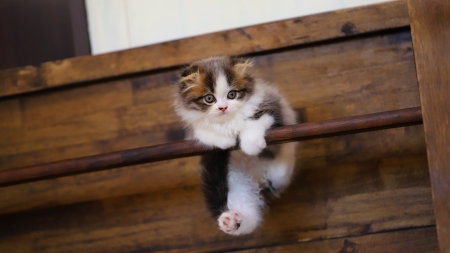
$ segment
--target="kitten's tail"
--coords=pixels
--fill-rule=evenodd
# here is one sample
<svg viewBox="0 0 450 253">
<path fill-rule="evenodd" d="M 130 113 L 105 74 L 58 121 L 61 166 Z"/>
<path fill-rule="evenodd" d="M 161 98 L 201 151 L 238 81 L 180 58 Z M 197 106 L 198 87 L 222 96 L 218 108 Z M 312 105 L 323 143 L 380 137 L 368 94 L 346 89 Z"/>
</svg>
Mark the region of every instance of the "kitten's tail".
<svg viewBox="0 0 450 253">
<path fill-rule="evenodd" d="M 228 187 L 228 166 L 230 155 L 230 150 L 213 150 L 203 155 L 200 163 L 201 165 L 201 172 L 202 188 L 207 207 L 214 219 L 217 219 L 223 212 L 227 210 L 227 201 L 229 188 Z"/>
</svg>

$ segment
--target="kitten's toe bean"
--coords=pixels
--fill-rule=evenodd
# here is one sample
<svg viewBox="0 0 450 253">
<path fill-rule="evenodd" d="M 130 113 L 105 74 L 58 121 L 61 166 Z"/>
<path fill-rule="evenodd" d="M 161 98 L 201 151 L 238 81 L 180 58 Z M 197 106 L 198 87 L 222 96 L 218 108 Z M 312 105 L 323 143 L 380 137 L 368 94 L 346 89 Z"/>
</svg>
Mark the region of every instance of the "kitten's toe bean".
<svg viewBox="0 0 450 253">
<path fill-rule="evenodd" d="M 239 213 L 233 210 L 225 212 L 219 217 L 218 222 L 220 229 L 224 232 L 232 235 L 235 234 L 241 225 L 242 222 Z"/>
</svg>

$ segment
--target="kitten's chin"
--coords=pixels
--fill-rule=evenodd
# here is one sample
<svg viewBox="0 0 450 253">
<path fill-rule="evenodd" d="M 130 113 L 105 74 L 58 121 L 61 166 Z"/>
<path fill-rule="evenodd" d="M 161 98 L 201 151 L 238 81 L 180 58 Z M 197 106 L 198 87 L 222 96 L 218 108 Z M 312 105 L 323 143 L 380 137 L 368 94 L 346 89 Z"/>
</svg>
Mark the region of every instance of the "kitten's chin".
<svg viewBox="0 0 450 253">
<path fill-rule="evenodd" d="M 228 112 L 224 112 L 226 113 L 222 113 L 214 115 L 213 118 L 216 122 L 223 122 L 231 120 L 234 116 L 234 113 Z"/>
</svg>

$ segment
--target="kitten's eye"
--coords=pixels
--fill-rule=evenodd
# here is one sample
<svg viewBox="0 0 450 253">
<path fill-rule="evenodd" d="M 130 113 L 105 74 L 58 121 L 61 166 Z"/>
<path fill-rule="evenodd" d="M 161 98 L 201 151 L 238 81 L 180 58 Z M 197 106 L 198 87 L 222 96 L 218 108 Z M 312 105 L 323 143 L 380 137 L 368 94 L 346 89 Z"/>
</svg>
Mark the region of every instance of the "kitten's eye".
<svg viewBox="0 0 450 253">
<path fill-rule="evenodd" d="M 236 98 L 236 93 L 237 95 L 236 91 L 230 91 L 227 96 L 228 99 L 232 99 Z"/>
<path fill-rule="evenodd" d="M 206 95 L 204 98 L 204 101 L 208 104 L 213 104 L 211 103 L 215 102 L 215 98 L 214 96 L 209 94 L 210 95 Z"/>
</svg>

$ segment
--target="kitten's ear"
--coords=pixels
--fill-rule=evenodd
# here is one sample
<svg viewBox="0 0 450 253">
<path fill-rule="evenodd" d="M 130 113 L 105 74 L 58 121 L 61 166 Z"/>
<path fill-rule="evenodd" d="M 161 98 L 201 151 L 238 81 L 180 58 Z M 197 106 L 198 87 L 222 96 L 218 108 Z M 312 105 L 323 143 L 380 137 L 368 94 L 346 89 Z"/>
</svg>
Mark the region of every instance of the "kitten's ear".
<svg viewBox="0 0 450 253">
<path fill-rule="evenodd" d="M 247 69 L 253 67 L 253 65 L 254 65 L 252 60 L 247 58 L 235 58 L 233 62 L 234 66 L 233 67 L 235 70 L 239 75 L 243 75 L 245 74 Z"/>
<path fill-rule="evenodd" d="M 181 81 L 189 85 L 190 85 L 194 84 L 198 82 L 199 74 L 199 67 L 197 66 L 191 66 L 185 69 L 184 69 L 181 75 Z"/>
</svg>

